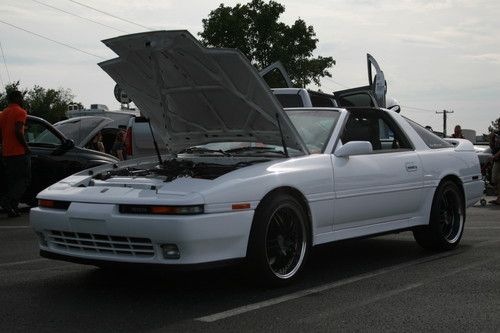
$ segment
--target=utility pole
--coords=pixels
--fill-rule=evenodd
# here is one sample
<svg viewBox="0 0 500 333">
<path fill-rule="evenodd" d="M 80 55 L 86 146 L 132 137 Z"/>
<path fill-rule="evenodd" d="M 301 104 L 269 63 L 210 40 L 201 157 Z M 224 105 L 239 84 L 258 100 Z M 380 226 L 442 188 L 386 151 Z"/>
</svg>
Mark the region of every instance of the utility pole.
<svg viewBox="0 0 500 333">
<path fill-rule="evenodd" d="M 443 134 L 445 138 L 447 134 L 447 132 L 446 134 L 447 128 L 447 114 L 452 113 L 454 113 L 454 111 L 442 110 L 444 111 L 436 111 L 436 114 L 443 114 Z"/>
</svg>

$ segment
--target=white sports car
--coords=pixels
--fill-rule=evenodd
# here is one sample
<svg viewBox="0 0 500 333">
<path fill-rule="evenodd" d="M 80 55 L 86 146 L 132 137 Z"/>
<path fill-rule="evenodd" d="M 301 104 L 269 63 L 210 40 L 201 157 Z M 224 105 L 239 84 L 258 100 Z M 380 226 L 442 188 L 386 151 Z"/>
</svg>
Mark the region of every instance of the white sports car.
<svg viewBox="0 0 500 333">
<path fill-rule="evenodd" d="M 372 108 L 299 108 L 283 110 L 269 88 L 245 57 L 238 50 L 204 48 L 187 31 L 163 31 L 129 35 L 103 41 L 120 56 L 99 65 L 124 88 L 151 122 L 154 134 L 167 143 L 171 154 L 101 166 L 75 174 L 51 186 L 38 195 L 39 207 L 30 210 L 31 223 L 39 237 L 41 256 L 96 265 L 115 263 L 132 263 L 186 266 L 246 259 L 252 269 L 270 284 L 282 284 L 294 279 L 303 267 L 312 246 L 333 241 L 395 231 L 411 230 L 420 245 L 433 250 L 448 250 L 457 246 L 463 233 L 466 207 L 478 201 L 483 189 L 478 158 L 470 141 L 457 139 L 447 142 L 409 120 L 389 110 Z"/>
</svg>

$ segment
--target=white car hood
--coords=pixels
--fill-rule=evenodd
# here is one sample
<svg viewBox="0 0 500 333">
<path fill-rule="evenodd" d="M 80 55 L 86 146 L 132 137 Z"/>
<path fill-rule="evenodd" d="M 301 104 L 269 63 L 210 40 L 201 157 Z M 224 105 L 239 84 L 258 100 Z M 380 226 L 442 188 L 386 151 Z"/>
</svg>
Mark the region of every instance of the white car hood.
<svg viewBox="0 0 500 333">
<path fill-rule="evenodd" d="M 212 142 L 259 142 L 282 146 L 282 141 L 278 126 L 277 115 L 284 135 L 287 146 L 307 153 L 307 149 L 296 130 L 267 85 L 244 55 L 235 49 L 204 48 L 188 31 L 156 31 L 122 36 L 102 41 L 105 45 L 112 49 L 119 57 L 99 64 L 127 93 L 145 116 L 149 118 L 156 134 L 161 137 L 171 152 L 178 152 L 187 147 Z"/>
</svg>

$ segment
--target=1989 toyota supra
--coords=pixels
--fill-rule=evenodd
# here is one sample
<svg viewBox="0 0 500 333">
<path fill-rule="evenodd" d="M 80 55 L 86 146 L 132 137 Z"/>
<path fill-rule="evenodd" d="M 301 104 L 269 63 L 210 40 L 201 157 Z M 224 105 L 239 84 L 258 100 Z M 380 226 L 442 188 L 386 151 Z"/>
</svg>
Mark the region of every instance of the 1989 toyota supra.
<svg viewBox="0 0 500 333">
<path fill-rule="evenodd" d="M 428 249 L 447 250 L 456 247 L 463 233 L 466 207 L 478 201 L 483 190 L 478 158 L 470 141 L 456 139 L 444 141 L 420 126 L 392 111 L 374 108 L 307 108 L 283 109 L 266 84 L 245 57 L 237 50 L 204 48 L 186 31 L 160 31 L 123 36 L 104 41 L 120 57 L 99 64 L 109 75 L 124 88 L 151 122 L 154 135 L 167 142 L 171 154 L 101 166 L 75 174 L 49 187 L 38 195 L 39 207 L 31 209 L 31 223 L 39 237 L 42 256 L 97 265 L 112 263 L 135 263 L 186 266 L 246 259 L 253 270 L 271 284 L 284 284 L 294 279 L 302 269 L 312 246 L 338 240 L 394 231 L 411 230 L 419 244 Z"/>
</svg>

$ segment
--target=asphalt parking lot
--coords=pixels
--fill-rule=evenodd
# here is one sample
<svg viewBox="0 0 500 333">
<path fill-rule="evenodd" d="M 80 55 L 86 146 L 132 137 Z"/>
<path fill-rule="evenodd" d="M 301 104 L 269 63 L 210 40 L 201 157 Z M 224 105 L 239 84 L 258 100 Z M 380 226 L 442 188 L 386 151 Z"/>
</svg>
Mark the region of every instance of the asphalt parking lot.
<svg viewBox="0 0 500 333">
<path fill-rule="evenodd" d="M 256 287 L 240 267 L 194 272 L 141 271 L 115 272 L 104 271 L 93 267 L 43 259 L 38 256 L 37 240 L 29 226 L 27 210 L 20 219 L 8 219 L 0 216 L 0 332 L 53 332 L 64 331 L 77 332 L 218 331 L 500 331 L 500 207 L 489 205 L 485 207 L 477 206 L 469 209 L 465 231 L 460 247 L 454 251 L 436 254 L 420 250 L 409 232 L 368 239 L 341 242 L 315 249 L 302 279 L 292 286 L 280 289 L 266 290 Z"/>
</svg>

